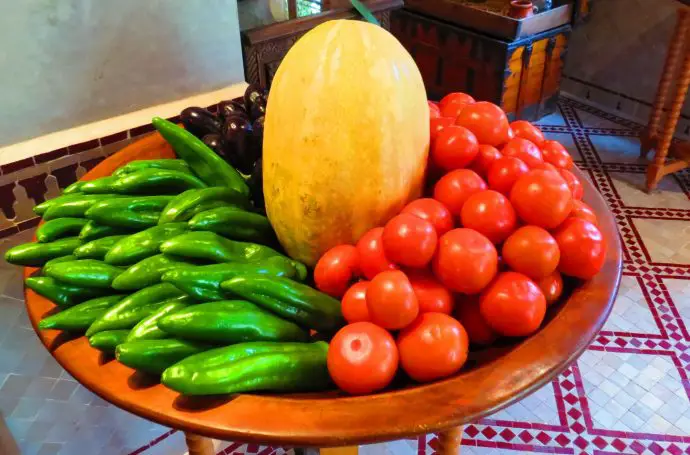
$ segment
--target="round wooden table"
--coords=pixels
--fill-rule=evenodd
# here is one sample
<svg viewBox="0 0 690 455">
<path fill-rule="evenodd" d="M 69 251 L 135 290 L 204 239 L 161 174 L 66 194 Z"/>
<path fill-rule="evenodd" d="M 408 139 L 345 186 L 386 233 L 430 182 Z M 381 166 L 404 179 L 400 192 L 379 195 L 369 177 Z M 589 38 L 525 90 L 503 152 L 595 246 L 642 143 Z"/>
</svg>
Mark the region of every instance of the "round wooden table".
<svg viewBox="0 0 690 455">
<path fill-rule="evenodd" d="M 300 447 L 333 447 L 385 441 L 440 431 L 440 452 L 457 453 L 461 438 L 461 426 L 490 414 L 526 396 L 549 382 L 582 353 L 603 325 L 610 312 L 618 289 L 621 272 L 621 245 L 615 223 L 604 201 L 589 181 L 580 173 L 585 190 L 585 199 L 598 215 L 601 229 L 608 242 L 607 260 L 601 272 L 593 279 L 572 289 L 566 302 L 560 303 L 550 310 L 543 328 L 530 338 L 471 353 L 467 366 L 455 377 L 426 385 L 404 384 L 393 390 L 369 396 L 349 397 L 336 391 L 318 394 L 273 395 L 269 394 L 242 394 L 228 397 L 196 398 L 184 397 L 91 348 L 85 337 L 73 337 L 58 331 L 36 331 L 42 342 L 58 362 L 77 380 L 90 390 L 112 404 L 144 418 L 185 432 L 191 454 L 212 454 L 211 438 Z M 109 175 L 116 168 L 131 160 L 174 157 L 172 149 L 156 134 L 132 144 L 105 160 L 83 177 L 87 180 Z M 33 326 L 55 308 L 53 303 L 26 289 L 26 305 Z M 37 269 L 25 268 L 25 276 Z"/>
</svg>

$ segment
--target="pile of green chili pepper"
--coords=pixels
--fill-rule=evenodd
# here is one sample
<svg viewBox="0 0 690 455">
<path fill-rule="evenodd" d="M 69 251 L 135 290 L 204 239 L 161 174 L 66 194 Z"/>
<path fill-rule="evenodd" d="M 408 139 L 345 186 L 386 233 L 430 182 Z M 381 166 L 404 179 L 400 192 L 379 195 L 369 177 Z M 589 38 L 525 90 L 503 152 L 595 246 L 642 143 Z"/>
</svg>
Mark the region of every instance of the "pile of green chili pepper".
<svg viewBox="0 0 690 455">
<path fill-rule="evenodd" d="M 320 390 L 331 385 L 326 365 L 327 343 L 312 340 L 313 331 L 333 332 L 343 324 L 339 301 L 304 284 L 308 274 L 307 267 L 283 254 L 267 218 L 251 208 L 248 187 L 241 175 L 196 137 L 174 124 L 156 117 L 153 124 L 181 158 L 131 161 L 109 176 L 68 186 L 60 197 L 38 204 L 34 209 L 44 220 L 35 233 L 37 241 L 17 246 L 6 252 L 5 259 L 14 265 L 40 267 L 25 283 L 27 288 L 53 302 L 60 311 L 40 320 L 39 330 L 55 329 L 85 334 L 93 347 L 112 355 L 131 368 L 161 377 L 163 384 L 183 394 L 197 395 L 234 393 L 261 390 L 284 391 Z"/>
</svg>

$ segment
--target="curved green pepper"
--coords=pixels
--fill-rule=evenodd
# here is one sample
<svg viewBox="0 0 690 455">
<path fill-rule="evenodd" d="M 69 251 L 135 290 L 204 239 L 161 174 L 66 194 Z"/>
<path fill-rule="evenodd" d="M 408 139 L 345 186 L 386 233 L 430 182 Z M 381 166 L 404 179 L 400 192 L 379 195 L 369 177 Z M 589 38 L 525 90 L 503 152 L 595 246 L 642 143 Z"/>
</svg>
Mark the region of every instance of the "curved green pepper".
<svg viewBox="0 0 690 455">
<path fill-rule="evenodd" d="M 326 362 L 329 344 L 321 341 L 313 343 L 287 343 L 251 342 L 213 349 L 187 358 L 170 367 L 163 372 L 162 383 L 175 391 L 188 395 L 205 395 L 226 394 L 267 390 L 279 392 L 298 391 L 314 391 L 326 389 L 331 385 Z"/>
<path fill-rule="evenodd" d="M 88 220 L 86 224 L 79 233 L 79 237 L 83 242 L 87 242 L 101 238 L 119 235 L 129 235 L 136 232 L 128 229 L 98 224 L 94 221 Z"/>
<path fill-rule="evenodd" d="M 247 262 L 275 256 L 282 256 L 281 254 L 269 247 L 252 243 L 229 240 L 213 232 L 198 231 L 180 235 L 164 242 L 160 247 L 160 251 L 166 254 L 171 254 L 189 258 L 201 259 L 216 262 Z"/>
<path fill-rule="evenodd" d="M 163 317 L 187 307 L 187 303 L 173 299 L 169 303 L 162 305 L 159 309 L 137 323 L 128 336 L 126 341 L 161 339 L 168 338 L 168 334 L 166 333 L 158 327 L 158 321 Z"/>
<path fill-rule="evenodd" d="M 178 221 L 186 221 L 196 214 L 202 211 L 200 207 L 208 208 L 210 203 L 221 203 L 226 206 L 230 204 L 247 207 L 250 203 L 245 194 L 239 193 L 236 189 L 227 187 L 211 187 L 209 188 L 187 190 L 176 197 L 163 209 L 159 223 L 160 224 L 168 223 Z"/>
<path fill-rule="evenodd" d="M 307 341 L 308 333 L 295 324 L 263 310 L 248 302 L 235 300 L 206 303 L 192 306 L 161 318 L 158 322 L 158 326 L 165 332 L 175 337 L 203 341 L 218 344 L 230 344 L 251 341 Z"/>
<path fill-rule="evenodd" d="M 115 193 L 113 188 L 113 184 L 119 179 L 113 176 L 106 176 L 100 178 L 88 181 L 83 183 L 80 188 L 81 192 L 85 194 L 106 194 Z"/>
<path fill-rule="evenodd" d="M 84 217 L 86 212 L 92 207 L 100 202 L 111 200 L 118 197 L 117 195 L 107 194 L 77 194 L 60 197 L 56 199 L 69 198 L 74 198 L 54 203 L 48 207 L 42 215 L 44 220 L 46 221 L 58 218 L 71 217 L 79 218 Z"/>
<path fill-rule="evenodd" d="M 127 341 L 117 346 L 115 353 L 117 360 L 128 367 L 148 373 L 158 375 L 162 374 L 165 369 L 186 358 L 191 356 L 208 350 L 210 346 L 177 339 L 163 339 L 159 340 L 149 340 Z"/>
<path fill-rule="evenodd" d="M 68 195 L 72 194 L 81 193 L 81 186 L 85 183 L 87 182 L 79 180 L 67 186 L 64 190 L 63 189 L 62 195 Z"/>
<path fill-rule="evenodd" d="M 273 257 L 248 263 L 225 263 L 191 267 L 182 267 L 166 272 L 161 281 L 170 283 L 197 299 L 211 301 L 225 299 L 220 286 L 222 282 L 241 275 L 250 274 L 265 274 L 275 276 L 286 276 L 291 278 L 296 276 L 297 272 L 292 260 L 279 256 Z"/>
<path fill-rule="evenodd" d="M 156 226 L 160 216 L 160 212 L 171 200 L 173 196 L 142 196 L 140 197 L 125 197 L 104 201 L 100 201 L 88 209 L 85 213 L 86 217 L 100 224 L 121 228 L 136 229 L 144 229 L 150 227 Z"/>
<path fill-rule="evenodd" d="M 97 333 L 89 337 L 89 344 L 94 348 L 108 354 L 114 354 L 116 347 L 121 344 L 124 343 L 129 331 L 127 330 L 109 330 Z"/>
<path fill-rule="evenodd" d="M 59 283 L 54 279 L 50 277 L 40 276 L 42 277 L 30 277 L 25 280 L 25 286 L 59 306 L 72 306 L 87 300 L 97 297 L 103 296 L 113 291 L 96 288 L 89 288 Z"/>
<path fill-rule="evenodd" d="M 38 243 L 32 242 L 19 245 L 9 249 L 5 254 L 5 260 L 9 263 L 16 265 L 38 267 L 43 265 L 49 260 L 72 254 L 75 249 L 81 245 L 81 241 L 76 237 L 70 237 L 57 240 L 47 243 Z"/>
<path fill-rule="evenodd" d="M 43 268 L 43 272 L 46 276 L 51 277 L 62 283 L 78 286 L 97 288 L 110 288 L 112 281 L 124 271 L 120 268 L 95 259 L 80 259 L 75 261 L 55 263 Z"/>
<path fill-rule="evenodd" d="M 178 156 L 187 162 L 193 171 L 197 175 L 209 185 L 214 186 L 224 186 L 232 188 L 248 197 L 249 189 L 239 172 L 231 166 L 199 139 L 189 132 L 175 124 L 159 117 L 155 117 L 152 121 L 153 125 L 172 147 Z"/>
<path fill-rule="evenodd" d="M 127 237 L 121 240 L 109 250 L 105 257 L 105 261 L 111 264 L 120 265 L 132 265 L 146 258 L 157 254 L 162 243 L 168 240 L 186 232 L 188 229 L 187 223 L 170 223 L 164 225 L 152 227 Z"/>
<path fill-rule="evenodd" d="M 178 299 L 178 301 L 187 302 L 191 299 L 173 286 L 167 283 L 163 283 L 145 288 L 130 295 L 121 301 L 93 323 L 86 332 L 86 337 L 101 331 L 117 329 L 131 329 L 140 321 L 158 309 L 163 304 L 169 304 L 171 299 Z"/>
<path fill-rule="evenodd" d="M 328 295 L 303 284 L 294 281 L 288 278 L 263 275 L 247 275 L 234 278 L 222 283 L 221 288 L 256 304 L 272 312 L 295 322 L 302 326 L 320 331 L 332 331 L 341 327 L 344 323 L 341 311 L 341 305 L 339 301 Z"/>
<path fill-rule="evenodd" d="M 173 170 L 181 172 L 191 173 L 189 166 L 184 160 L 178 159 L 153 159 L 151 160 L 138 160 L 132 161 L 117 169 L 112 175 L 118 177 L 133 173 L 143 169 L 162 169 Z"/>
<path fill-rule="evenodd" d="M 117 180 L 111 184 L 113 192 L 121 194 L 153 194 L 157 195 L 166 194 L 178 194 L 183 191 L 194 188 L 205 188 L 207 185 L 199 179 L 190 173 L 164 169 L 142 169 L 120 177 L 113 177 Z"/>
<path fill-rule="evenodd" d="M 122 295 L 109 295 L 111 296 L 100 297 L 88 300 L 66 309 L 56 314 L 46 317 L 39 322 L 38 328 L 42 330 L 49 329 L 53 329 L 71 331 L 85 331 L 93 322 L 107 311 L 107 310 L 125 297 Z"/>
<path fill-rule="evenodd" d="M 112 236 L 104 237 L 93 240 L 83 244 L 74 250 L 73 254 L 79 259 L 94 259 L 103 260 L 107 252 L 119 241 L 129 236 L 126 235 L 114 235 Z"/>
<path fill-rule="evenodd" d="M 56 264 L 62 262 L 66 262 L 73 261 L 78 259 L 80 259 L 73 255 L 65 255 L 67 256 L 63 256 L 52 259 L 46 262 L 43 266 L 43 267 L 47 267 L 53 264 Z"/>
<path fill-rule="evenodd" d="M 276 237 L 268 218 L 264 216 L 232 207 L 222 207 L 201 212 L 194 216 L 189 222 L 190 229 L 193 231 L 212 231 L 231 239 L 252 241 L 264 244 L 276 243 Z"/>
<path fill-rule="evenodd" d="M 112 285 L 113 289 L 133 291 L 141 289 L 161 282 L 161 277 L 169 271 L 179 268 L 194 266 L 190 263 L 167 255 L 159 254 L 144 259 L 126 269 L 125 272 L 120 275 L 113 281 Z"/>
<path fill-rule="evenodd" d="M 41 217 L 47 210 L 47 209 L 54 205 L 58 205 L 77 200 L 81 199 L 85 196 L 81 193 L 72 194 L 62 195 L 52 199 L 47 200 L 33 207 L 33 212 Z"/>
<path fill-rule="evenodd" d="M 37 228 L 36 235 L 38 242 L 43 243 L 51 242 L 58 239 L 68 236 L 76 236 L 81 230 L 87 222 L 87 220 L 80 218 L 58 218 L 44 223 Z"/>
</svg>

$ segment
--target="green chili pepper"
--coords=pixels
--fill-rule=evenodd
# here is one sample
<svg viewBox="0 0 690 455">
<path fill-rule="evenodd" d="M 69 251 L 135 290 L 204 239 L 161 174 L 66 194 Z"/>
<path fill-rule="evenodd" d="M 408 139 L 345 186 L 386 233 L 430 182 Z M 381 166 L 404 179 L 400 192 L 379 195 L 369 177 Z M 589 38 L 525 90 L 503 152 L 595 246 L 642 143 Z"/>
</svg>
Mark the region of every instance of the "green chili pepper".
<svg viewBox="0 0 690 455">
<path fill-rule="evenodd" d="M 248 275 L 236 277 L 222 283 L 220 288 L 254 303 L 268 310 L 308 328 L 326 332 L 336 330 L 344 324 L 340 302 L 327 294 L 318 291 L 306 285 L 294 281 L 288 278 L 263 275 Z"/>
<path fill-rule="evenodd" d="M 124 271 L 120 268 L 95 259 L 80 259 L 72 262 L 62 262 L 43 268 L 43 272 L 46 276 L 51 277 L 60 282 L 76 286 L 90 287 L 95 288 L 110 288 L 112 281 Z"/>
<path fill-rule="evenodd" d="M 112 175 L 119 177 L 144 169 L 162 169 L 173 170 L 181 172 L 191 173 L 189 166 L 184 160 L 178 159 L 154 159 L 150 160 L 140 160 L 132 161 L 117 169 Z"/>
<path fill-rule="evenodd" d="M 93 180 L 85 182 L 83 184 L 80 188 L 82 193 L 89 194 L 108 194 L 115 193 L 113 184 L 119 179 L 117 177 L 111 176 L 106 176 Z"/>
<path fill-rule="evenodd" d="M 214 262 L 247 262 L 275 256 L 282 256 L 281 254 L 269 247 L 252 243 L 229 240 L 213 232 L 196 231 L 180 235 L 164 242 L 159 249 L 163 253 L 176 255 L 189 258 L 203 259 Z"/>
<path fill-rule="evenodd" d="M 159 117 L 155 117 L 152 121 L 153 125 L 173 148 L 178 156 L 186 161 L 195 174 L 211 186 L 224 186 L 232 188 L 248 197 L 249 189 L 243 178 L 237 171 L 199 139 L 189 132 L 175 124 Z"/>
<path fill-rule="evenodd" d="M 100 297 L 88 300 L 66 309 L 56 314 L 46 317 L 39 322 L 38 328 L 43 330 L 48 329 L 53 329 L 71 331 L 85 331 L 93 322 L 107 311 L 107 310 L 125 297 L 122 295 L 109 295 L 111 296 Z"/>
<path fill-rule="evenodd" d="M 276 243 L 276 236 L 267 217 L 258 214 L 246 211 L 233 207 L 220 207 L 214 209 L 201 212 L 194 216 L 189 222 L 190 229 L 194 231 L 212 231 L 231 239 L 252 241 L 264 244 Z"/>
<path fill-rule="evenodd" d="M 331 384 L 326 362 L 328 349 L 328 343 L 320 341 L 313 343 L 295 343 L 249 342 L 214 349 L 188 357 L 165 370 L 162 376 L 162 383 L 173 390 L 188 395 L 209 395 L 261 391 L 289 392 L 294 391 L 316 391 L 328 388 Z"/>
<path fill-rule="evenodd" d="M 112 289 L 132 291 L 141 289 L 161 282 L 161 277 L 169 271 L 179 268 L 194 266 L 190 262 L 184 261 L 168 255 L 158 254 L 142 260 L 128 268 L 112 282 Z"/>
<path fill-rule="evenodd" d="M 87 182 L 84 181 L 76 181 L 68 186 L 63 190 L 62 195 L 66 195 L 73 194 L 81 193 L 81 186 L 85 183 Z"/>
<path fill-rule="evenodd" d="M 272 314 L 248 302 L 235 300 L 206 303 L 192 306 L 163 317 L 158 322 L 158 326 L 165 332 L 175 337 L 202 341 L 220 344 L 228 344 L 251 341 L 307 341 L 308 333 L 295 324 Z"/>
<path fill-rule="evenodd" d="M 164 242 L 186 232 L 188 229 L 187 223 L 171 223 L 152 227 L 138 233 L 129 236 L 121 240 L 110 249 L 105 257 L 105 261 L 111 264 L 120 265 L 130 265 L 135 264 L 141 260 L 154 255 L 158 253 L 161 245 Z"/>
<path fill-rule="evenodd" d="M 94 348 L 108 354 L 114 354 L 116 347 L 124 342 L 128 334 L 129 330 L 110 330 L 97 333 L 89 337 L 89 344 Z"/>
<path fill-rule="evenodd" d="M 164 169 L 148 168 L 150 169 L 142 169 L 120 177 L 113 177 L 117 180 L 112 183 L 112 188 L 114 193 L 125 194 L 153 194 L 157 195 L 174 194 L 178 194 L 183 191 L 194 188 L 205 188 L 207 185 L 199 179 L 190 173 Z"/>
<path fill-rule="evenodd" d="M 38 242 L 43 243 L 51 242 L 58 239 L 69 236 L 76 236 L 87 222 L 87 220 L 80 218 L 58 218 L 44 223 L 37 228 L 36 235 Z"/>
<path fill-rule="evenodd" d="M 66 262 L 73 261 L 78 259 L 80 259 L 73 255 L 65 255 L 67 256 L 58 257 L 50 260 L 46 262 L 43 266 L 43 267 L 47 267 L 53 264 L 56 264 L 62 262 Z"/>
<path fill-rule="evenodd" d="M 79 259 L 92 259 L 103 260 L 107 252 L 119 241 L 129 236 L 125 235 L 113 235 L 115 236 L 102 237 L 83 244 L 79 247 L 75 249 L 73 254 Z"/>
<path fill-rule="evenodd" d="M 38 267 L 43 265 L 49 260 L 72 254 L 75 249 L 81 245 L 81 241 L 76 237 L 69 237 L 46 243 L 34 243 L 34 242 L 22 244 L 9 249 L 5 254 L 5 260 L 9 263 L 16 265 Z"/>
<path fill-rule="evenodd" d="M 139 197 L 123 197 L 116 199 L 98 202 L 85 213 L 86 217 L 100 224 L 121 228 L 136 229 L 143 229 L 157 225 L 161 210 L 170 202 L 173 196 L 143 196 Z"/>
<path fill-rule="evenodd" d="M 279 256 L 273 257 L 248 263 L 225 263 L 200 266 L 180 267 L 165 273 L 161 280 L 173 284 L 179 289 L 200 300 L 225 300 L 220 286 L 222 282 L 238 276 L 249 274 L 265 274 L 273 276 L 286 276 L 291 278 L 296 276 L 297 272 L 292 260 Z"/>
<path fill-rule="evenodd" d="M 141 320 L 160 308 L 161 304 L 169 304 L 171 299 L 178 299 L 175 301 L 187 302 L 191 299 L 173 286 L 167 283 L 163 283 L 143 289 L 132 294 L 121 301 L 90 326 L 86 333 L 89 336 L 99 331 L 118 329 L 131 329 Z"/>
<path fill-rule="evenodd" d="M 172 300 L 170 303 L 163 305 L 156 311 L 140 321 L 131 331 L 127 339 L 128 342 L 140 340 L 159 339 L 168 338 L 168 334 L 158 327 L 158 321 L 163 317 L 187 307 L 189 304 L 180 301 Z"/>
<path fill-rule="evenodd" d="M 249 202 L 246 196 L 233 188 L 225 187 L 212 187 L 208 188 L 187 190 L 176 197 L 164 208 L 158 224 L 168 223 L 178 221 L 186 221 L 190 219 L 197 213 L 204 211 L 199 208 L 208 208 L 211 203 L 221 203 L 225 206 L 231 204 L 241 206 L 248 206 Z"/>
<path fill-rule="evenodd" d="M 89 288 L 59 283 L 51 277 L 30 277 L 25 280 L 25 286 L 56 304 L 56 305 L 65 307 L 74 305 L 93 298 L 103 296 L 113 291 L 96 288 Z"/>
<path fill-rule="evenodd" d="M 128 229 L 98 224 L 95 221 L 89 220 L 79 233 L 79 237 L 83 242 L 87 242 L 101 238 L 119 235 L 129 235 L 137 232 L 129 229 Z"/>
<path fill-rule="evenodd" d="M 120 196 L 109 194 L 77 194 L 73 196 L 78 199 L 65 201 L 51 205 L 48 208 L 43 215 L 43 219 L 46 221 L 58 218 L 71 217 L 84 217 L 86 212 L 92 207 L 100 202 L 109 200 L 120 197 Z M 62 196 L 65 197 L 72 197 L 71 195 L 69 196 Z"/>
<path fill-rule="evenodd" d="M 82 199 L 85 195 L 79 193 L 73 194 L 62 195 L 58 197 L 51 199 L 45 201 L 41 203 L 36 205 L 33 209 L 34 213 L 41 216 L 47 211 L 47 209 L 54 205 L 60 205 L 69 202 Z"/>
<path fill-rule="evenodd" d="M 152 374 L 158 375 L 162 374 L 165 369 L 186 358 L 191 356 L 208 350 L 210 346 L 177 339 L 161 339 L 159 340 L 149 340 L 127 341 L 117 346 L 116 351 L 116 359 L 123 364 L 131 368 Z"/>
</svg>

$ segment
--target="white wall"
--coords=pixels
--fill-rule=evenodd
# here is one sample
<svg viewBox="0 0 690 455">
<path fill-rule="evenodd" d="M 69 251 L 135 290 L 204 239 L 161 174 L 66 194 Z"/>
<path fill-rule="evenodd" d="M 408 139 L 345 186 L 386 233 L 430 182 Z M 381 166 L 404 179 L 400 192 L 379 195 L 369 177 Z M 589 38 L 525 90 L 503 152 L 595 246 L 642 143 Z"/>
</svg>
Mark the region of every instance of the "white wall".
<svg viewBox="0 0 690 455">
<path fill-rule="evenodd" d="M 199 93 L 210 91 L 244 80 L 236 0 L 0 0 L 0 146 Z"/>
</svg>

